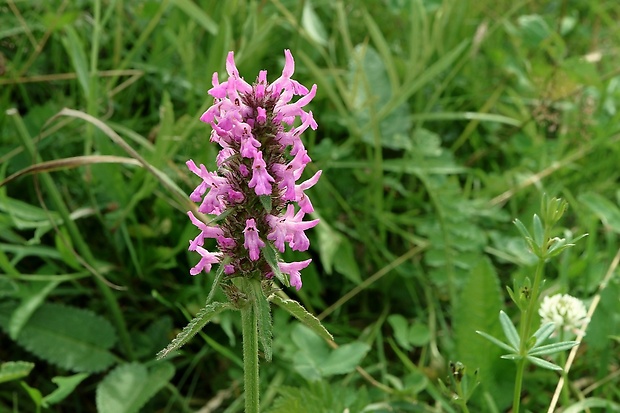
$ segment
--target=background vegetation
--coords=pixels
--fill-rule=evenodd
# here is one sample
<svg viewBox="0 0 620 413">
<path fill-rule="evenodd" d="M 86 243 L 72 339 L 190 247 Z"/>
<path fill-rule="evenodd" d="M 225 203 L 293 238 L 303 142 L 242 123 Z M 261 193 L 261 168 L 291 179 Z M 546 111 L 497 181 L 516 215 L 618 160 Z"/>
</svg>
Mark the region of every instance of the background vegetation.
<svg viewBox="0 0 620 413">
<path fill-rule="evenodd" d="M 194 231 L 185 214 L 196 182 L 183 165 L 188 158 L 213 165 L 217 147 L 208 141 L 210 129 L 197 118 L 213 102 L 207 94 L 213 71 L 223 72 L 226 53 L 233 49 L 240 72 L 249 82 L 265 67 L 272 81 L 281 72 L 285 47 L 296 57 L 296 80 L 319 87 L 311 107 L 320 129 L 306 135 L 306 147 L 313 160 L 307 176 L 322 168 L 324 176 L 310 192 L 320 224 L 310 232 L 312 250 L 294 259 L 313 258 L 313 264 L 303 272 L 304 289 L 284 291 L 322 319 L 341 347 L 337 351 L 280 311 L 275 311 L 274 361 L 262 364 L 263 406 L 268 412 L 460 412 L 438 380 L 450 385 L 450 361 L 464 363 L 469 381 L 481 380 L 469 403 L 472 412 L 503 412 L 511 405 L 514 363 L 498 358 L 502 351 L 474 333 L 477 329 L 501 336 L 497 313 L 518 314 L 504 287 L 531 274 L 534 260 L 511 222 L 515 217 L 529 223 L 544 193 L 566 199 L 570 207 L 556 236 L 590 235 L 547 266 L 545 293 L 566 292 L 598 305 L 569 376 L 570 390 L 560 401 L 566 412 L 606 403 L 609 412 L 620 403 L 620 285 L 612 261 L 619 248 L 620 70 L 620 5 L 614 0 L 505 1 L 441 0 L 272 0 L 54 1 L 6 0 L 0 4 L 0 155 L 0 191 L 0 380 L 0 411 L 113 412 L 239 412 L 242 408 L 239 320 L 232 312 L 223 314 L 173 358 L 155 363 L 154 357 L 203 305 L 213 277 L 187 273 L 198 258 L 185 250 Z M 559 375 L 536 367 L 525 374 L 523 411 L 546 412 Z"/>
</svg>

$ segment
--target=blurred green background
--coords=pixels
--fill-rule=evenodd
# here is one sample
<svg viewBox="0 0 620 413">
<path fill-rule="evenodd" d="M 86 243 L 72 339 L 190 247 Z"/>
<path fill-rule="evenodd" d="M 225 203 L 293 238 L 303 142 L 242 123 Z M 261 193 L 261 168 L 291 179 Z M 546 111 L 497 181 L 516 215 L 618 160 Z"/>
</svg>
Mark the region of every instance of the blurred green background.
<svg viewBox="0 0 620 413">
<path fill-rule="evenodd" d="M 323 169 L 322 179 L 309 193 L 321 223 L 309 232 L 312 248 L 306 253 L 286 253 L 285 260 L 314 259 L 303 272 L 304 288 L 284 291 L 322 319 L 341 347 L 336 351 L 282 312 L 275 309 L 274 361 L 260 364 L 265 412 L 459 412 L 437 380 L 449 383 L 450 360 L 464 363 L 469 381 L 481 380 L 469 403 L 472 412 L 506 412 L 512 397 L 513 363 L 499 358 L 501 351 L 474 333 L 480 329 L 499 336 L 498 311 L 518 314 L 503 287 L 532 274 L 533 259 L 511 222 L 515 217 L 529 223 L 544 193 L 565 198 L 571 205 L 556 236 L 590 235 L 547 266 L 545 293 L 570 293 L 590 304 L 596 295 L 601 300 L 569 377 L 570 389 L 559 404 L 578 410 L 599 400 L 620 404 L 620 285 L 616 275 L 600 286 L 619 247 L 620 71 L 620 5 L 617 1 L 395 0 L 66 1 L 3 0 L 0 4 L 0 364 L 0 412 L 237 412 L 242 410 L 241 342 L 238 315 L 225 312 L 172 358 L 158 363 L 153 358 L 204 304 L 213 275 L 188 275 L 198 256 L 185 250 L 195 231 L 185 215 L 196 180 L 184 167 L 187 159 L 213 166 L 218 147 L 209 142 L 210 128 L 198 118 L 213 101 L 207 94 L 213 71 L 223 73 L 226 54 L 232 49 L 241 75 L 251 82 L 262 68 L 273 81 L 284 66 L 283 49 L 290 48 L 296 60 L 295 80 L 319 90 L 310 107 L 320 128 L 306 133 L 304 142 L 313 161 L 304 176 Z M 533 368 L 525 377 L 523 411 L 545 412 L 558 379 L 557 373 Z"/>
</svg>

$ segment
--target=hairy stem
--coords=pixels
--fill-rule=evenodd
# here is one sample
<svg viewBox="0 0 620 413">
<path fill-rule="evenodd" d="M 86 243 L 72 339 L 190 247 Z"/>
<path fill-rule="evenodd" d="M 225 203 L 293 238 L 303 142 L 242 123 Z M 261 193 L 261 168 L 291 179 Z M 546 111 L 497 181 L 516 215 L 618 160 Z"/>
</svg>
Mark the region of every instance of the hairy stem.
<svg viewBox="0 0 620 413">
<path fill-rule="evenodd" d="M 259 413 L 259 389 L 258 326 L 257 314 L 252 301 L 257 299 L 254 294 L 254 290 L 250 284 L 252 280 L 243 280 L 243 292 L 247 294 L 249 302 L 240 309 L 242 322 L 243 350 L 244 379 L 245 397 L 245 413 Z"/>
</svg>

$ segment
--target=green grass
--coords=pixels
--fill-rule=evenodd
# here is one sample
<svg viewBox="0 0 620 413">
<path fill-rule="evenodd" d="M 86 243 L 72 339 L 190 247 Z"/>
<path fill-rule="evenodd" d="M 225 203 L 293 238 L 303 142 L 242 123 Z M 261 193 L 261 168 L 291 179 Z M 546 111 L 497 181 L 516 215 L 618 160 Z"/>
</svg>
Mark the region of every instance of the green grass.
<svg viewBox="0 0 620 413">
<path fill-rule="evenodd" d="M 49 1 L 9 0 L 0 5 L 0 182 L 0 229 L 0 363 L 18 361 L 35 363 L 0 366 L 23 369 L 16 379 L 0 383 L 0 411 L 34 412 L 46 403 L 56 412 L 95 412 L 124 411 L 191 412 L 212 403 L 214 413 L 243 411 L 240 321 L 235 313 L 222 313 L 173 358 L 157 363 L 154 357 L 205 304 L 213 275 L 189 276 L 197 257 L 185 250 L 194 230 L 185 213 L 192 205 L 187 196 L 197 184 L 183 163 L 189 158 L 212 166 L 217 150 L 199 117 L 213 101 L 207 94 L 213 71 L 223 73 L 226 53 L 233 49 L 240 73 L 249 81 L 264 68 L 272 81 L 281 72 L 283 49 L 290 48 L 296 59 L 296 80 L 319 87 L 311 107 L 320 128 L 304 136 L 312 160 L 307 176 L 322 168 L 321 181 L 309 192 L 321 223 L 310 231 L 311 251 L 285 256 L 297 260 L 313 257 L 301 291 L 283 290 L 320 318 L 342 349 L 369 348 L 358 369 L 303 369 L 303 361 L 319 366 L 336 350 L 300 329 L 298 322 L 274 308 L 274 361 L 261 363 L 261 403 L 265 412 L 371 411 L 463 412 L 437 380 L 449 383 L 450 361 L 465 363 L 470 383 L 477 368 L 481 383 L 467 404 L 471 412 L 504 412 L 511 406 L 515 365 L 474 331 L 501 336 L 498 314 L 501 309 L 517 322 L 518 311 L 504 288 L 533 274 L 535 263 L 511 220 L 529 223 L 544 193 L 568 200 L 569 208 L 553 236 L 590 235 L 547 264 L 543 294 L 567 293 L 598 305 L 568 377 L 569 389 L 558 404 L 565 409 L 619 408 L 620 282 L 614 271 L 620 230 L 620 136 L 619 5 L 614 1 L 499 2 L 463 0 L 307 1 Z M 41 308 L 52 308 L 48 317 L 67 317 L 68 333 L 89 341 L 109 364 L 66 359 L 73 349 L 36 354 Z M 522 411 L 542 412 L 548 409 L 560 375 L 534 367 L 526 371 L 521 401 Z M 115 381 L 132 378 L 132 394 L 114 394 Z M 94 334 L 80 325 L 91 318 L 104 325 Z M 59 384 L 54 377 L 73 377 L 74 382 Z M 56 389 L 64 389 L 66 397 L 51 396 Z"/>
</svg>

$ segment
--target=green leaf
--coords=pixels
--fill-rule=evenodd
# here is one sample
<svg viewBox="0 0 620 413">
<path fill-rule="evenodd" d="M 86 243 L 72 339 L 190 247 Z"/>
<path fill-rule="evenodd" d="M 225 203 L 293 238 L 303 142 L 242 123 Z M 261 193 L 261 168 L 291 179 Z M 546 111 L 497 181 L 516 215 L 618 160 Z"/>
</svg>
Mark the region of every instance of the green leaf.
<svg viewBox="0 0 620 413">
<path fill-rule="evenodd" d="M 115 357 L 109 350 L 116 341 L 116 335 L 113 327 L 106 319 L 87 310 L 57 304 L 45 303 L 35 311 L 20 333 L 16 340 L 18 344 L 42 359 L 66 369 L 78 372 L 99 372 L 111 366 L 115 361 Z M 9 316 L 16 308 L 15 304 L 9 303 L 0 306 L 0 326 L 6 331 L 8 326 Z"/>
<path fill-rule="evenodd" d="M 35 366 L 35 364 L 30 362 L 18 361 L 11 361 L 9 362 L 5 362 L 0 364 L 0 383 L 6 382 L 14 380 L 20 379 L 29 375 L 29 374 Z"/>
<path fill-rule="evenodd" d="M 205 326 L 213 317 L 226 310 L 235 308 L 229 303 L 214 302 L 203 307 L 181 332 L 176 336 L 166 348 L 157 353 L 156 359 L 160 360 L 168 356 L 173 351 L 177 350 L 185 344 Z"/>
<path fill-rule="evenodd" d="M 20 304 L 11 316 L 8 331 L 10 337 L 14 340 L 18 337 L 20 332 L 32 315 L 41 305 L 49 293 L 57 287 L 59 283 L 58 281 L 53 281 L 43 285 L 35 283 L 30 284 L 31 287 L 29 292 L 25 294 Z"/>
<path fill-rule="evenodd" d="M 277 295 L 272 295 L 270 298 L 274 303 L 285 310 L 300 321 L 315 333 L 325 340 L 329 340 L 333 341 L 333 337 L 321 323 L 320 320 L 310 313 L 297 301 L 290 299 L 284 299 Z"/>
<path fill-rule="evenodd" d="M 597 193 L 591 192 L 587 192 L 579 195 L 578 200 L 583 203 L 593 212 L 597 215 L 606 226 L 616 233 L 620 233 L 620 209 L 610 201 Z"/>
<path fill-rule="evenodd" d="M 352 372 L 359 365 L 361 361 L 366 355 L 371 348 L 368 344 L 360 342 L 354 342 L 348 344 L 342 345 L 331 353 L 325 362 L 321 364 L 320 369 L 323 376 L 329 376 L 339 374 L 344 374 Z"/>
<path fill-rule="evenodd" d="M 419 322 L 415 322 L 409 327 L 408 338 L 409 342 L 415 346 L 421 347 L 429 343 L 431 337 L 431 333 L 429 328 L 426 324 Z"/>
<path fill-rule="evenodd" d="M 77 76 L 78 81 L 83 90 L 84 95 L 87 99 L 90 97 L 89 74 L 87 59 L 82 43 L 75 29 L 71 26 L 66 26 L 64 29 L 64 35 L 61 39 L 64 47 L 72 63 Z"/>
<path fill-rule="evenodd" d="M 254 293 L 255 299 L 253 303 L 255 311 L 257 315 L 258 332 L 259 340 L 263 349 L 265 358 L 269 362 L 272 358 L 272 325 L 270 305 L 262 290 L 260 282 L 254 280 L 250 280 Z"/>
<path fill-rule="evenodd" d="M 561 371 L 562 369 L 561 367 L 555 364 L 539 358 L 531 356 L 530 356 L 525 357 L 532 363 L 540 367 L 548 369 L 557 371 Z"/>
<path fill-rule="evenodd" d="M 270 242 L 267 242 L 262 250 L 263 256 L 269 265 L 276 278 L 286 287 L 290 287 L 290 283 L 289 278 L 284 275 L 281 271 L 278 264 L 279 261 L 278 254 Z"/>
<path fill-rule="evenodd" d="M 500 311 L 500 317 L 499 315 L 501 325 L 505 335 L 509 342 L 515 349 L 519 349 L 520 345 L 520 338 L 517 331 L 509 317 L 508 317 L 504 311 Z"/>
<path fill-rule="evenodd" d="M 40 391 L 37 389 L 30 386 L 26 383 L 22 381 L 20 384 L 26 391 L 30 397 L 37 407 L 37 408 L 43 405 L 42 404 L 43 397 Z"/>
<path fill-rule="evenodd" d="M 534 239 L 536 243 L 539 248 L 544 245 L 545 242 L 544 237 L 544 231 L 542 222 L 540 218 L 537 214 L 533 214 L 533 223 Z"/>
<path fill-rule="evenodd" d="M 532 349 L 534 349 L 537 347 L 552 334 L 555 329 L 555 324 L 552 322 L 548 322 L 541 326 L 533 335 L 536 339 Z"/>
<path fill-rule="evenodd" d="M 183 11 L 189 18 L 194 20 L 212 35 L 216 35 L 219 30 L 218 24 L 207 14 L 204 9 L 200 7 L 191 0 L 173 0 L 172 3 L 177 7 Z"/>
<path fill-rule="evenodd" d="M 477 331 L 475 332 L 493 343 L 503 349 L 504 349 L 508 351 L 518 351 L 518 349 L 514 348 L 507 344 L 488 334 L 482 331 Z"/>
<path fill-rule="evenodd" d="M 488 383 L 496 383 L 501 363 L 497 362 L 502 349 L 512 353 L 516 350 L 489 334 L 500 335 L 501 330 L 497 316 L 502 307 L 501 290 L 499 280 L 491 262 L 487 258 L 483 258 L 470 269 L 468 276 L 454 307 L 454 328 L 456 359 L 465 365 L 470 370 L 480 369 L 487 379 Z M 486 388 L 490 391 L 496 391 L 498 387 Z M 488 331 L 487 333 L 478 330 Z"/>
<path fill-rule="evenodd" d="M 580 343 L 576 341 L 566 341 L 564 342 L 560 342 L 538 347 L 533 349 L 528 352 L 528 356 L 532 356 L 547 355 L 570 349 Z"/>
<path fill-rule="evenodd" d="M 307 0 L 303 3 L 304 5 L 302 13 L 301 24 L 308 34 L 311 39 L 317 43 L 323 46 L 328 46 L 327 33 L 319 17 L 315 12 L 313 8 L 312 2 L 309 0 Z"/>
<path fill-rule="evenodd" d="M 266 213 L 271 213 L 272 209 L 272 200 L 270 195 L 263 195 L 259 196 L 260 201 Z"/>
<path fill-rule="evenodd" d="M 43 398 L 42 403 L 43 408 L 59 403 L 72 393 L 81 382 L 90 375 L 87 373 L 80 373 L 67 377 L 54 377 L 50 380 L 58 386 L 53 392 Z"/>
<path fill-rule="evenodd" d="M 96 401 L 98 413 L 131 413 L 138 412 L 144 405 L 151 398 L 170 381 L 174 374 L 173 364 L 165 362 L 156 364 L 148 369 L 144 364 L 134 363 L 120 365 L 109 373 L 97 386 Z"/>
<path fill-rule="evenodd" d="M 399 345 L 403 348 L 407 350 L 411 350 L 412 346 L 409 340 L 409 326 L 407 320 L 402 315 L 398 314 L 392 314 L 387 317 L 387 320 L 394 332 L 394 337 Z"/>
</svg>

